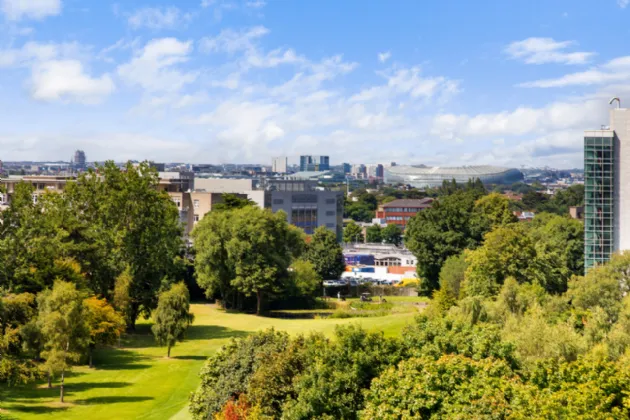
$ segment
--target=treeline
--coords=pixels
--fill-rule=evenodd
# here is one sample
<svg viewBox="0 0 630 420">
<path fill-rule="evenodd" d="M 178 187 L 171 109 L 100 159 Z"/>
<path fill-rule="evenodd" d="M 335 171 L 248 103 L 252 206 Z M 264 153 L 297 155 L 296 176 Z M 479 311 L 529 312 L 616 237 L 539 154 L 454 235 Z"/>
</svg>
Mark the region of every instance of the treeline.
<svg viewBox="0 0 630 420">
<path fill-rule="evenodd" d="M 337 279 L 345 269 L 342 250 L 337 241 L 335 233 L 324 227 L 317 228 L 313 235 L 306 236 L 301 229 L 288 224 L 284 212 L 273 213 L 245 203 L 223 210 L 215 210 L 206 215 L 193 231 L 196 281 L 205 292 L 207 297 L 218 299 L 222 306 L 229 309 L 248 310 L 255 309 L 258 315 L 271 303 L 306 306 L 312 305 L 316 296 L 320 296 L 322 279 Z"/>
<path fill-rule="evenodd" d="M 115 345 L 124 329 L 134 329 L 137 318 L 154 316 L 156 340 L 170 348 L 180 338 L 191 319 L 187 314 L 189 297 L 187 287 L 179 283 L 187 273 L 178 210 L 166 192 L 159 191 L 157 173 L 146 164 L 135 167 L 129 164 L 121 170 L 109 161 L 105 166 L 81 175 L 76 182 L 68 183 L 63 191 L 37 195 L 30 183 L 17 183 L 9 207 L 0 214 L 0 366 L 0 380 L 10 384 L 27 382 L 46 375 L 50 384 L 54 376 L 60 378 L 62 401 L 64 374 L 71 365 L 84 362 L 92 364 L 92 350 L 98 345 Z"/>
<path fill-rule="evenodd" d="M 550 292 L 561 293 L 566 291 L 567 283 L 571 276 L 583 274 L 583 223 L 568 217 L 544 213 L 537 214 L 531 223 L 518 222 L 512 212 L 510 200 L 497 193 L 487 194 L 483 188 L 458 188 L 453 184 L 450 191 L 435 202 L 431 208 L 420 212 L 410 220 L 405 233 L 405 243 L 418 259 L 417 270 L 421 285 L 420 293 L 429 296 L 440 287 L 440 272 L 449 258 L 465 259 L 471 267 L 467 270 L 464 292 L 479 293 L 482 288 L 487 295 L 500 286 L 504 278 L 511 276 L 538 282 Z"/>
<path fill-rule="evenodd" d="M 544 212 L 562 215 L 568 215 L 570 206 L 584 206 L 584 185 L 576 184 L 565 189 L 556 191 L 553 195 L 549 195 L 544 192 L 545 187 L 538 183 L 530 185 L 522 183 L 517 183 L 510 186 L 509 190 L 516 193 L 522 194 L 522 201 L 515 200 L 510 203 L 512 211 L 523 211 Z M 494 192 L 504 192 L 505 188 L 495 188 Z"/>
<path fill-rule="evenodd" d="M 316 334 L 291 338 L 287 334 L 271 330 L 233 341 L 208 360 L 201 372 L 201 384 L 191 398 L 190 410 L 194 418 L 217 418 L 298 419 L 321 418 L 349 419 L 464 418 L 546 419 L 551 418 L 627 418 L 630 414 L 630 296 L 626 296 L 629 287 L 630 253 L 617 257 L 608 265 L 594 269 L 585 277 L 573 277 L 565 294 L 551 295 L 540 285 L 508 278 L 493 297 L 469 296 L 447 306 L 439 299 L 397 338 L 386 338 L 383 333 L 367 332 L 357 326 L 339 327 L 332 339 Z"/>
</svg>

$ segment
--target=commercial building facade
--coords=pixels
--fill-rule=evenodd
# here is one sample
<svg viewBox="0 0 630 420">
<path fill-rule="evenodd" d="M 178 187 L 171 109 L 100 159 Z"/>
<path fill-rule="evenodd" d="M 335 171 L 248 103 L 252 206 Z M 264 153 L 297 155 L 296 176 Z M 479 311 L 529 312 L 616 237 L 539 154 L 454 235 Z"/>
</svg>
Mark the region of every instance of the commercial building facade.
<svg viewBox="0 0 630 420">
<path fill-rule="evenodd" d="M 585 266 L 587 270 L 593 266 L 607 262 L 613 253 L 630 249 L 630 109 L 610 109 L 610 128 L 599 130 L 584 131 L 584 163 L 585 195 L 584 217 L 585 225 Z"/>
<path fill-rule="evenodd" d="M 300 158 L 300 172 L 326 171 L 330 170 L 330 165 L 329 156 L 321 156 L 301 155 Z"/>
<path fill-rule="evenodd" d="M 433 198 L 425 198 L 423 199 L 400 199 L 381 205 L 376 212 L 376 218 L 385 221 L 386 224 L 395 224 L 405 229 L 410 219 L 420 211 L 424 210 L 431 207 L 433 202 Z"/>
<path fill-rule="evenodd" d="M 272 160 L 272 172 L 276 173 L 280 173 L 282 174 L 287 173 L 288 165 L 288 159 L 285 155 L 280 157 L 274 157 Z"/>
</svg>

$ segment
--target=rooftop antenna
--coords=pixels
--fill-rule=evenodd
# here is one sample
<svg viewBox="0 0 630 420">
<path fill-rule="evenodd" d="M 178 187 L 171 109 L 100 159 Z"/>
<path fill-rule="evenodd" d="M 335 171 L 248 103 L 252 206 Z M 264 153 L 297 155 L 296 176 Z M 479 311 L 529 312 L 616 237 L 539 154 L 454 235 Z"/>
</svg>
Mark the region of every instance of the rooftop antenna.
<svg viewBox="0 0 630 420">
<path fill-rule="evenodd" d="M 610 106 L 611 104 L 612 106 L 613 102 L 617 101 L 618 105 L 617 109 L 619 109 L 621 108 L 621 104 L 620 99 L 619 97 L 613 97 L 609 102 Z"/>
</svg>

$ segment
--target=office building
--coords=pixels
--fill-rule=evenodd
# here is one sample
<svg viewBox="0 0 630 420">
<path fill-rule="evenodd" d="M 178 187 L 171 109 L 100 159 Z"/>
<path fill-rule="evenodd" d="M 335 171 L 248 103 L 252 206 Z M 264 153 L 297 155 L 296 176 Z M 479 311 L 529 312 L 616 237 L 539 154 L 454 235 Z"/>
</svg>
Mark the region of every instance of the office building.
<svg viewBox="0 0 630 420">
<path fill-rule="evenodd" d="M 280 173 L 282 174 L 287 173 L 288 164 L 288 160 L 286 156 L 281 156 L 283 157 L 276 157 L 272 158 L 272 172 L 276 173 Z"/>
<path fill-rule="evenodd" d="M 367 170 L 366 165 L 362 164 L 354 164 L 353 166 L 352 164 L 351 175 L 357 178 L 367 178 Z"/>
<path fill-rule="evenodd" d="M 420 211 L 424 210 L 431 207 L 433 202 L 433 198 L 424 198 L 422 199 L 400 199 L 381 205 L 376 212 L 376 218 L 383 220 L 388 224 L 395 224 L 405 229 L 410 219 Z"/>
<path fill-rule="evenodd" d="M 302 155 L 300 158 L 300 172 L 328 171 L 330 169 L 329 156 L 321 156 Z"/>
<path fill-rule="evenodd" d="M 585 228 L 585 269 L 607 262 L 613 253 L 630 249 L 630 109 L 615 108 L 610 110 L 610 126 L 599 130 L 584 131 L 584 158 L 585 204 L 584 212 Z"/>
<path fill-rule="evenodd" d="M 343 172 L 344 174 L 348 174 L 351 173 L 352 169 L 352 165 L 348 163 L 343 163 L 342 166 Z"/>
<path fill-rule="evenodd" d="M 84 151 L 82 150 L 77 150 L 74 155 L 74 169 L 79 170 L 85 170 L 86 168 L 86 156 Z"/>
<path fill-rule="evenodd" d="M 382 164 L 368 164 L 370 165 L 366 165 L 366 173 L 368 178 L 373 179 L 379 180 L 383 180 L 384 176 L 384 168 Z"/>
</svg>

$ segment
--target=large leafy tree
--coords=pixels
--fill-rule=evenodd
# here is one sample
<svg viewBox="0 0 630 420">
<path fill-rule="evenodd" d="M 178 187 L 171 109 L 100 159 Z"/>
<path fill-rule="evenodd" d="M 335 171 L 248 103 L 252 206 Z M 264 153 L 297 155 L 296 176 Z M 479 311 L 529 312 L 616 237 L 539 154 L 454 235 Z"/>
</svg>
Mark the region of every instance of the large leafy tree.
<svg viewBox="0 0 630 420">
<path fill-rule="evenodd" d="M 432 208 L 424 210 L 411 219 L 406 229 L 405 236 L 405 244 L 414 254 L 418 260 L 417 265 L 418 276 L 421 280 L 420 291 L 426 295 L 430 295 L 432 291 L 438 287 L 440 270 L 443 263 L 449 256 L 459 254 L 465 249 L 475 248 L 482 240 L 484 233 L 488 231 L 489 225 L 482 212 L 475 212 L 475 202 L 481 196 L 477 189 L 470 191 L 455 190 L 452 194 L 441 198 L 433 204 Z"/>
<path fill-rule="evenodd" d="M 343 241 L 347 243 L 363 242 L 364 240 L 362 229 L 358 224 L 351 220 L 344 229 L 343 234 Z"/>
<path fill-rule="evenodd" d="M 337 240 L 335 233 L 323 226 L 317 228 L 311 237 L 306 247 L 304 258 L 312 263 L 320 279 L 337 279 L 345 271 L 345 263 L 343 257 L 343 251 Z"/>
<path fill-rule="evenodd" d="M 211 213 L 200 222 L 193 233 L 196 253 L 195 266 L 198 283 L 209 297 L 218 292 L 224 301 L 231 297 L 236 299 L 236 292 L 246 296 L 257 296 L 257 313 L 261 313 L 264 296 L 269 293 L 280 293 L 289 279 L 289 268 L 293 260 L 303 252 L 305 243 L 302 231 L 286 223 L 286 215 L 282 212 L 273 213 L 253 206 L 228 211 Z"/>
<path fill-rule="evenodd" d="M 87 324 L 86 311 L 84 303 L 84 293 L 78 290 L 73 283 L 57 280 L 52 289 L 41 292 L 38 297 L 38 307 L 39 313 L 38 317 L 44 342 L 44 350 L 41 355 L 46 359 L 45 366 L 50 374 L 60 372 L 60 402 L 64 401 L 64 388 L 65 372 L 74 364 L 78 362 L 89 341 L 89 329 Z"/>
<path fill-rule="evenodd" d="M 382 233 L 383 229 L 379 226 L 381 225 L 370 225 L 366 230 L 366 242 L 371 243 L 381 243 L 383 240 L 383 235 Z"/>
<path fill-rule="evenodd" d="M 388 224 L 382 231 L 382 238 L 384 242 L 388 244 L 399 245 L 402 243 L 402 229 L 396 224 Z"/>
<path fill-rule="evenodd" d="M 162 292 L 159 296 L 159 300 L 157 308 L 153 313 L 153 319 L 154 323 L 152 330 L 157 342 L 161 345 L 167 346 L 167 357 L 170 358 L 171 348 L 179 341 L 183 340 L 186 331 L 193 320 L 193 314 L 189 312 L 190 308 L 190 298 L 188 290 L 184 282 L 171 285 L 169 290 Z"/>
<path fill-rule="evenodd" d="M 84 303 L 86 310 L 86 319 L 89 330 L 88 354 L 89 366 L 93 368 L 93 352 L 97 345 L 113 345 L 118 341 L 125 327 L 125 322 L 123 317 L 118 313 L 114 309 L 105 299 L 100 299 L 95 296 L 85 299 Z"/>
</svg>

